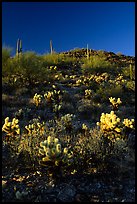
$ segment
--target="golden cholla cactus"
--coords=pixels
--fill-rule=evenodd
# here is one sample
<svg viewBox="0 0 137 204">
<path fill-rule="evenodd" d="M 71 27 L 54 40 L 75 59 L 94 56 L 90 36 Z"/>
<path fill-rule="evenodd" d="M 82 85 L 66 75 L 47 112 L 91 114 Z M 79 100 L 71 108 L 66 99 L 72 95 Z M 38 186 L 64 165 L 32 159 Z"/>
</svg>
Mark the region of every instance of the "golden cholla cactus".
<svg viewBox="0 0 137 204">
<path fill-rule="evenodd" d="M 38 120 L 36 121 L 32 124 L 30 124 L 27 126 L 25 126 L 25 128 L 28 132 L 29 135 L 39 134 L 42 135 L 45 133 L 45 123 L 43 122 L 44 123 L 40 123 Z"/>
<path fill-rule="evenodd" d="M 58 113 L 60 110 L 62 106 L 61 104 L 53 104 L 53 112 Z"/>
<path fill-rule="evenodd" d="M 50 66 L 49 69 L 52 70 L 56 70 L 57 68 L 57 66 Z"/>
<path fill-rule="evenodd" d="M 83 123 L 82 125 L 82 129 L 86 131 L 88 130 L 88 129 L 87 125 Z"/>
<path fill-rule="evenodd" d="M 120 118 L 118 118 L 114 112 L 115 111 L 111 111 L 110 114 L 106 113 L 107 114 L 103 113 L 102 114 L 100 118 L 100 122 L 97 122 L 97 126 L 98 124 L 103 132 L 115 131 L 119 133 L 120 131 L 121 133 L 120 122 Z"/>
<path fill-rule="evenodd" d="M 131 119 L 124 119 L 123 123 L 125 126 L 125 127 L 133 129 L 134 127 L 134 119 L 129 120 Z"/>
<path fill-rule="evenodd" d="M 122 103 L 120 98 L 117 99 L 117 100 L 114 98 L 110 97 L 109 100 L 112 105 L 113 109 L 113 110 L 117 110 L 119 105 Z"/>
<path fill-rule="evenodd" d="M 60 90 L 56 90 L 55 88 L 57 87 L 55 85 L 51 86 L 55 89 L 52 91 L 48 91 L 48 92 L 44 94 L 44 98 L 45 98 L 47 102 L 59 101 L 61 97 L 60 96 Z"/>
<path fill-rule="evenodd" d="M 79 79 L 77 80 L 76 81 L 76 86 L 78 86 L 82 85 L 82 81 L 83 80 Z"/>
<path fill-rule="evenodd" d="M 47 102 L 51 102 L 53 99 L 53 92 L 48 91 L 48 92 L 44 94 L 44 98 L 45 98 Z"/>
<path fill-rule="evenodd" d="M 48 162 L 52 162 L 49 164 L 54 164 L 56 166 L 60 165 L 60 163 L 64 163 L 68 162 L 68 159 L 71 158 L 71 154 L 68 154 L 68 148 L 62 148 L 62 147 L 61 143 L 60 143 L 58 138 L 54 138 L 50 136 L 48 136 L 47 140 L 44 140 L 46 141 L 40 143 L 39 154 L 43 156 L 42 161 L 42 162 L 46 162 L 44 163 L 42 164 L 46 165 L 50 163 L 47 163 Z"/>
<path fill-rule="evenodd" d="M 61 121 L 66 129 L 71 129 L 72 127 L 72 122 L 75 116 L 76 115 L 71 114 L 67 114 L 61 117 Z"/>
<path fill-rule="evenodd" d="M 36 93 L 33 98 L 34 103 L 37 107 L 41 104 L 42 100 L 42 95 L 39 95 Z"/>
<path fill-rule="evenodd" d="M 7 117 L 6 119 L 5 117 L 5 122 L 2 128 L 2 132 L 3 131 L 7 133 L 7 136 L 12 136 L 19 135 L 20 134 L 20 130 L 18 122 L 19 122 L 19 120 L 15 118 L 12 119 L 12 122 L 9 122 L 9 117 Z"/>
<path fill-rule="evenodd" d="M 115 84 L 118 85 L 125 82 L 125 81 L 122 74 L 118 74 L 118 75 L 115 80 Z"/>
<path fill-rule="evenodd" d="M 85 92 L 85 98 L 90 98 L 92 93 L 93 92 L 89 89 L 86 89 Z"/>
</svg>

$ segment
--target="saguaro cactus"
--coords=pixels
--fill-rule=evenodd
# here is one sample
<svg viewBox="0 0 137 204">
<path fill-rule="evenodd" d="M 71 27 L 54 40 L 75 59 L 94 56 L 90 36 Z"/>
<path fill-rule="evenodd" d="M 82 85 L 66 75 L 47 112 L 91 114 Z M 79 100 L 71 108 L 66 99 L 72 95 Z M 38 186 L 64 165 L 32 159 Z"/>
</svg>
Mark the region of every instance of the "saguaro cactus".
<svg viewBox="0 0 137 204">
<path fill-rule="evenodd" d="M 22 42 L 19 38 L 17 41 L 17 45 L 16 54 L 19 58 L 19 54 L 23 53 L 22 52 Z"/>
<path fill-rule="evenodd" d="M 51 55 L 53 52 L 52 39 L 51 41 L 50 39 L 50 47 Z"/>
<path fill-rule="evenodd" d="M 89 55 L 88 44 L 87 45 L 87 59 L 89 59 Z"/>
</svg>

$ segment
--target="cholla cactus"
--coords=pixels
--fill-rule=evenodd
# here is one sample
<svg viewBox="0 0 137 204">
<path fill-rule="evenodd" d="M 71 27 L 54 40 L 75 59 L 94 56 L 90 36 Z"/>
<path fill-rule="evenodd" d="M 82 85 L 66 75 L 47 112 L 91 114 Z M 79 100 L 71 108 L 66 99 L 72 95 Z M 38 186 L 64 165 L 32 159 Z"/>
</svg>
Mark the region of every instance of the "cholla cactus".
<svg viewBox="0 0 137 204">
<path fill-rule="evenodd" d="M 115 113 L 114 115 L 114 111 L 111 111 L 110 114 L 106 113 L 107 114 L 103 113 L 102 114 L 100 118 L 100 122 L 97 122 L 97 125 L 100 126 L 101 130 L 104 132 L 117 131 L 115 132 L 119 133 L 121 132 L 120 123 L 120 118 L 117 117 Z"/>
<path fill-rule="evenodd" d="M 117 100 L 117 102 L 115 98 L 110 97 L 109 100 L 112 105 L 113 109 L 113 110 L 117 110 L 119 105 L 122 103 L 119 97 Z"/>
<path fill-rule="evenodd" d="M 90 89 L 86 89 L 85 92 L 85 98 L 90 98 L 91 96 L 92 91 Z"/>
<path fill-rule="evenodd" d="M 53 91 L 48 91 L 48 92 L 44 94 L 44 98 L 45 98 L 47 102 L 51 102 L 56 101 L 58 102 L 61 98 L 60 95 L 60 90 L 56 91 L 58 90 L 54 89 Z M 52 87 L 55 88 L 55 86 L 54 84 Z"/>
<path fill-rule="evenodd" d="M 125 82 L 125 81 L 122 74 L 118 74 L 117 78 L 115 80 L 115 84 L 118 85 Z"/>
<path fill-rule="evenodd" d="M 52 70 L 56 70 L 57 68 L 57 66 L 50 66 L 49 69 Z"/>
<path fill-rule="evenodd" d="M 48 136 L 47 140 L 44 140 L 46 141 L 40 143 L 39 154 L 43 156 L 42 160 L 46 166 L 48 163 L 49 165 L 49 161 L 51 165 L 54 164 L 52 165 L 58 166 L 62 163 L 67 163 L 69 159 L 73 155 L 69 154 L 68 155 L 68 150 L 65 146 L 65 148 L 62 148 L 61 143 L 60 143 L 58 138 L 54 138 L 50 136 Z M 47 164 L 46 162 L 47 162 L 48 162 Z"/>
<path fill-rule="evenodd" d="M 7 136 L 13 136 L 21 134 L 20 133 L 20 129 L 18 124 L 19 120 L 15 118 L 12 119 L 12 122 L 9 122 L 9 117 L 7 117 L 6 119 L 5 117 L 5 122 L 2 128 L 2 132 L 3 131 L 7 133 Z"/>
<path fill-rule="evenodd" d="M 73 120 L 75 116 L 72 114 L 67 114 L 61 117 L 61 122 L 64 124 L 65 128 L 65 129 L 70 130 L 72 127 L 72 120 Z"/>
<path fill-rule="evenodd" d="M 51 102 L 53 99 L 53 92 L 48 91 L 48 92 L 44 94 L 44 98 L 45 98 L 47 102 Z"/>
<path fill-rule="evenodd" d="M 57 105 L 59 104 L 54 104 L 53 107 L 53 112 L 58 113 L 59 113 L 60 110 L 62 106 L 61 104 Z"/>
<path fill-rule="evenodd" d="M 82 81 L 83 80 L 79 79 L 77 80 L 76 81 L 76 86 L 78 86 L 82 85 Z"/>
<path fill-rule="evenodd" d="M 43 134 L 45 133 L 45 123 L 44 122 L 42 123 L 38 122 L 40 121 L 36 121 L 32 124 L 27 125 L 29 126 L 25 126 L 25 128 L 28 132 L 29 136 L 30 135 L 34 134 L 32 135 L 37 134 L 38 134 L 38 133 L 42 135 Z"/>
<path fill-rule="evenodd" d="M 131 119 L 124 119 L 123 123 L 125 126 L 126 127 L 132 129 L 134 128 L 134 119 L 129 120 Z"/>
<path fill-rule="evenodd" d="M 87 125 L 83 123 L 82 125 L 82 129 L 86 131 L 87 129 L 88 131 L 88 129 Z"/>
<path fill-rule="evenodd" d="M 36 93 L 33 98 L 33 100 L 35 104 L 37 107 L 41 104 L 42 100 L 42 95 L 39 95 Z"/>
</svg>

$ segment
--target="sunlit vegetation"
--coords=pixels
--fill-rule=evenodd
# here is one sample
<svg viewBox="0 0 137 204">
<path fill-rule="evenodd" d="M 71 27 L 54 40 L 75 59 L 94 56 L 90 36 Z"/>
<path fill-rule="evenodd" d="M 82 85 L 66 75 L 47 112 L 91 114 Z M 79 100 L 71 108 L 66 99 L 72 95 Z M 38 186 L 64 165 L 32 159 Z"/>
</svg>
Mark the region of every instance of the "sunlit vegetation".
<svg viewBox="0 0 137 204">
<path fill-rule="evenodd" d="M 10 58 L 10 49 L 4 48 L 2 50 L 2 110 L 2 144 L 3 152 L 6 148 L 10 153 L 9 156 L 3 154 L 3 173 L 8 166 L 18 172 L 23 169 L 40 171 L 44 169 L 45 173 L 48 178 L 63 178 L 66 176 L 81 174 L 104 174 L 104 172 L 125 172 L 125 168 L 134 167 L 135 163 L 129 155 L 134 155 L 135 119 L 135 66 L 132 58 L 132 65 L 127 56 L 127 63 L 122 64 L 122 54 L 114 55 L 112 52 L 107 54 L 100 50 L 97 55 L 93 55 L 90 50 L 88 59 L 86 53 L 82 54 L 84 51 L 79 49 L 68 53 L 61 53 L 45 54 L 40 56 L 33 52 L 27 52 L 18 57 Z M 121 158 L 124 165 L 120 167 L 116 161 Z M 111 54 L 115 56 L 114 61 L 111 61 Z"/>
</svg>

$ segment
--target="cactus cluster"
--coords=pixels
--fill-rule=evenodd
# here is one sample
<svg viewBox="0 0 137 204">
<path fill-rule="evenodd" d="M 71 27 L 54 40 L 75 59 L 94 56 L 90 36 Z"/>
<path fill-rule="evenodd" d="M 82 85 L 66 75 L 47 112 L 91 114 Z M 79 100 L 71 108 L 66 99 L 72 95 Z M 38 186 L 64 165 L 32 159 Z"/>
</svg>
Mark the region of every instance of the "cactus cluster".
<svg viewBox="0 0 137 204">
<path fill-rule="evenodd" d="M 97 122 L 97 125 L 100 126 L 100 127 L 103 132 L 116 131 L 117 133 L 121 132 L 120 123 L 120 118 L 118 118 L 114 112 L 115 111 L 111 111 L 110 114 L 106 113 L 107 114 L 103 113 L 102 113 L 100 118 L 100 122 Z"/>
<path fill-rule="evenodd" d="M 63 124 L 65 128 L 70 129 L 72 128 L 72 120 L 74 119 L 75 115 L 71 114 L 67 114 L 61 117 L 61 121 Z"/>
<path fill-rule="evenodd" d="M 52 162 L 50 163 L 56 166 L 58 166 L 62 163 L 63 165 L 63 163 L 67 163 L 69 159 L 70 157 L 71 159 L 71 154 L 68 153 L 68 148 L 62 148 L 61 143 L 60 143 L 58 138 L 54 138 L 50 136 L 48 136 L 47 140 L 44 140 L 46 141 L 40 143 L 39 154 L 43 156 L 42 161 L 43 162 L 45 162 L 44 164 L 47 165 L 46 162 L 50 162 Z"/>
<path fill-rule="evenodd" d="M 122 103 L 119 97 L 117 100 L 114 98 L 110 97 L 109 100 L 112 105 L 113 109 L 116 110 L 117 110 L 119 105 Z"/>
<path fill-rule="evenodd" d="M 20 134 L 20 130 L 18 122 L 19 122 L 19 120 L 15 118 L 12 119 L 12 122 L 9 122 L 9 117 L 6 117 L 5 120 L 5 122 L 2 128 L 2 131 L 6 132 L 8 136 L 12 136 L 19 135 Z"/>
<path fill-rule="evenodd" d="M 38 121 L 37 121 L 32 124 L 27 125 L 29 126 L 25 126 L 25 128 L 28 132 L 29 135 L 33 134 L 37 134 L 38 133 L 43 134 L 45 131 L 45 123 L 43 123 L 45 122 L 41 123 Z"/>
<path fill-rule="evenodd" d="M 41 104 L 42 100 L 42 95 L 40 95 L 36 93 L 33 98 L 34 103 L 37 107 Z"/>
<path fill-rule="evenodd" d="M 53 91 L 48 91 L 48 92 L 44 94 L 44 97 L 48 103 L 49 102 L 58 101 L 60 98 L 60 90 L 57 91 L 55 88 Z"/>
<path fill-rule="evenodd" d="M 115 80 L 115 84 L 118 85 L 125 82 L 125 81 L 122 74 L 118 74 L 118 75 Z"/>
</svg>

